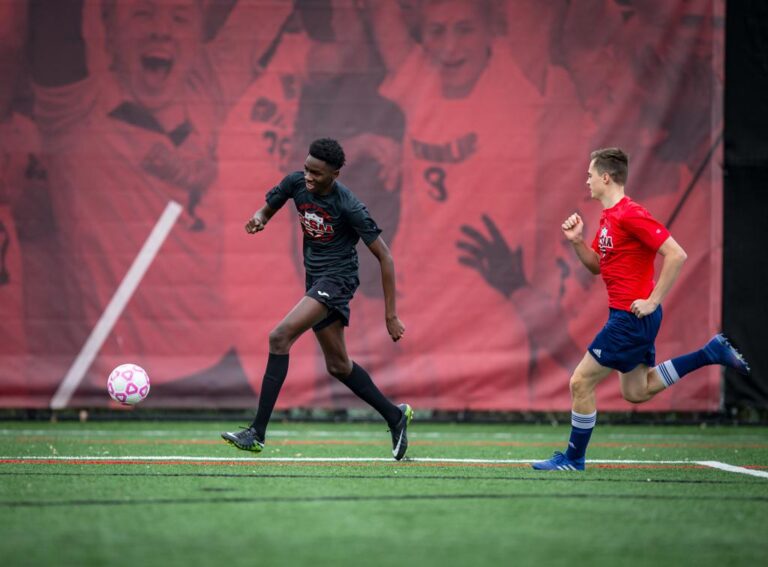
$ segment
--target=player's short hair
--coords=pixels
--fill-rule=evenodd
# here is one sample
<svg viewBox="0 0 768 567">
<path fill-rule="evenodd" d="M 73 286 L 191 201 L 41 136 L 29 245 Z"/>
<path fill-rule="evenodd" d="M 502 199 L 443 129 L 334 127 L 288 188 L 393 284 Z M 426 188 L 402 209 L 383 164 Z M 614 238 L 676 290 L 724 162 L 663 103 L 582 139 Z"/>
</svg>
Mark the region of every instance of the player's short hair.
<svg viewBox="0 0 768 567">
<path fill-rule="evenodd" d="M 628 178 L 629 155 L 619 148 L 605 148 L 596 150 L 591 153 L 591 159 L 594 160 L 594 167 L 599 174 L 608 173 L 616 184 L 624 186 Z"/>
<path fill-rule="evenodd" d="M 328 138 L 320 138 L 311 143 L 309 149 L 309 154 L 315 158 L 325 162 L 336 169 L 340 169 L 345 163 L 346 159 L 345 154 L 339 142 L 334 139 Z"/>
</svg>

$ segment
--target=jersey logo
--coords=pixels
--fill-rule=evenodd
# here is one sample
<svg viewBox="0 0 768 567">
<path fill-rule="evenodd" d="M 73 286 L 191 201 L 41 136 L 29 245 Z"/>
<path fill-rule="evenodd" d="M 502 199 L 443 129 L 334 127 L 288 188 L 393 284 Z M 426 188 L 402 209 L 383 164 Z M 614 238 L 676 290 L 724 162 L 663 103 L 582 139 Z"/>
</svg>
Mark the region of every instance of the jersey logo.
<svg viewBox="0 0 768 567">
<path fill-rule="evenodd" d="M 320 296 L 327 297 L 325 298 L 330 298 L 330 294 L 327 293 L 323 291 L 317 291 L 317 294 Z"/>
<path fill-rule="evenodd" d="M 302 205 L 299 214 L 299 218 L 304 235 L 314 240 L 327 241 L 332 239 L 334 234 L 334 230 L 333 226 L 330 222 L 330 216 L 324 211 L 311 205 Z"/>
<path fill-rule="evenodd" d="M 593 353 L 599 358 L 601 357 L 601 349 L 593 349 Z"/>
<path fill-rule="evenodd" d="M 604 257 L 606 253 L 606 251 L 613 248 L 612 236 L 609 235 L 607 227 L 603 227 L 600 231 L 598 242 L 599 247 L 601 256 Z"/>
</svg>

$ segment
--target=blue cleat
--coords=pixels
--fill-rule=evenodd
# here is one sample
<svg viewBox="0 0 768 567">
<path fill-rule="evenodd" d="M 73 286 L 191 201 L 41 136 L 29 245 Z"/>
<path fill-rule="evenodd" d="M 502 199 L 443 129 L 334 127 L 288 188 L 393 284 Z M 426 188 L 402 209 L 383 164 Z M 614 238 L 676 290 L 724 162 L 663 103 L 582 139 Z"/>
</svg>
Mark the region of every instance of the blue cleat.
<svg viewBox="0 0 768 567">
<path fill-rule="evenodd" d="M 563 452 L 556 451 L 551 459 L 545 461 L 535 462 L 531 465 L 534 470 L 551 470 L 574 471 L 585 471 L 585 459 L 570 460 Z"/>
<path fill-rule="evenodd" d="M 751 369 L 743 356 L 729 341 L 723 333 L 718 333 L 705 345 L 704 350 L 713 362 L 729 367 L 734 369 L 743 375 L 749 375 Z"/>
</svg>

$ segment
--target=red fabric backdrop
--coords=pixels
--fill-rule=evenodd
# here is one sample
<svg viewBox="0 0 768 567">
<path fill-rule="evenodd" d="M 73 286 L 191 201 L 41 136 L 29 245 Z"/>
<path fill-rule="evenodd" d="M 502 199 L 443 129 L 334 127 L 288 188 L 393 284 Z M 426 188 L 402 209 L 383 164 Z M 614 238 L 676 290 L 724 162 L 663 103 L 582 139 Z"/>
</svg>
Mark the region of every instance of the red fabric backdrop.
<svg viewBox="0 0 768 567">
<path fill-rule="evenodd" d="M 368 206 L 393 251 L 398 279 L 398 312 L 408 330 L 396 345 L 387 336 L 378 266 L 361 243 L 361 286 L 353 302 L 347 350 L 389 396 L 418 408 L 494 410 L 568 410 L 568 377 L 608 314 L 605 286 L 582 267 L 560 234 L 560 221 L 573 211 L 582 213 L 591 236 L 600 213 L 600 203 L 589 201 L 585 183 L 590 150 L 616 145 L 631 153 L 628 193 L 665 224 L 690 257 L 665 305 L 657 361 L 698 348 L 720 327 L 721 193 L 720 163 L 723 0 L 467 1 L 314 0 L 296 3 L 278 0 L 200 1 L 35 2 L 29 11 L 21 0 L 1 2 L 0 69 L 0 255 L 0 406 L 48 407 L 69 371 L 71 391 L 63 401 L 69 406 L 107 406 L 105 382 L 111 368 L 126 361 L 142 365 L 153 379 L 148 405 L 159 407 L 254 407 L 268 353 L 268 333 L 304 294 L 299 225 L 290 202 L 256 237 L 245 234 L 244 223 L 283 175 L 302 166 L 309 141 L 322 135 L 339 139 L 349 157 L 340 177 Z M 311 332 L 296 342 L 278 407 L 353 407 L 360 403 L 329 376 Z M 91 351 L 83 347 L 168 202 L 173 200 L 185 207 L 127 304 Z M 714 410 L 720 403 L 720 370 L 708 367 L 639 408 L 643 410 Z M 612 377 L 598 390 L 600 410 L 628 410 Z M 94 355 L 82 372 L 71 369 L 84 354 Z"/>
</svg>

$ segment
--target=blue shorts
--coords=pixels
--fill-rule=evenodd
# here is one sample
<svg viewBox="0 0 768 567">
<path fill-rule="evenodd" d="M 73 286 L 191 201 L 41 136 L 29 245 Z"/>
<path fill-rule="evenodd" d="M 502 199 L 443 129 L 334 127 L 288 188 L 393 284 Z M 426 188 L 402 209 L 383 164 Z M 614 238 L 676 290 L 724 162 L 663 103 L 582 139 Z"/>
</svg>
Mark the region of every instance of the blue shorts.
<svg viewBox="0 0 768 567">
<path fill-rule="evenodd" d="M 349 326 L 350 312 L 349 304 L 359 284 L 359 279 L 355 276 L 344 277 L 340 276 L 327 276 L 315 277 L 307 274 L 305 280 L 305 296 L 313 298 L 326 306 L 329 310 L 328 316 L 312 327 L 314 331 L 319 331 L 338 320 L 345 326 Z"/>
<path fill-rule="evenodd" d="M 608 321 L 589 346 L 588 351 L 600 365 L 626 373 L 632 370 L 641 363 L 652 368 L 655 364 L 655 340 L 661 325 L 662 317 L 662 309 L 660 305 L 653 313 L 642 318 L 635 317 L 634 313 L 610 308 Z"/>
</svg>

